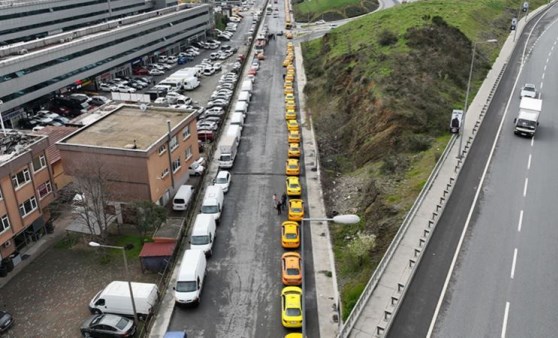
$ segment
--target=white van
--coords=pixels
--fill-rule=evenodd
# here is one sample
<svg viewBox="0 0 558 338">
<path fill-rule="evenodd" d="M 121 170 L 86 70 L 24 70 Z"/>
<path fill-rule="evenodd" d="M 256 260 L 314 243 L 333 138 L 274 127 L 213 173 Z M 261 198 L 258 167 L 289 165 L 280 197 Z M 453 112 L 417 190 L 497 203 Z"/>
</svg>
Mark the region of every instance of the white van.
<svg viewBox="0 0 558 338">
<path fill-rule="evenodd" d="M 234 108 L 234 113 L 241 113 L 245 115 L 247 114 L 248 108 L 248 103 L 245 101 L 237 101 Z"/>
<path fill-rule="evenodd" d="M 212 256 L 212 246 L 215 238 L 216 232 L 216 223 L 213 215 L 205 214 L 198 214 L 196 217 L 190 239 L 190 249 L 196 249 L 201 250 L 207 255 Z"/>
<path fill-rule="evenodd" d="M 185 251 L 181 261 L 181 263 L 177 278 L 176 285 L 173 289 L 176 303 L 181 304 L 199 304 L 201 292 L 203 287 L 206 274 L 206 267 L 207 263 L 205 253 L 201 250 L 191 249 Z"/>
<path fill-rule="evenodd" d="M 234 112 L 231 116 L 231 120 L 230 124 L 233 125 L 238 125 L 242 127 L 244 125 L 245 115 L 242 113 L 238 112 Z"/>
<path fill-rule="evenodd" d="M 128 282 L 122 281 L 113 281 L 97 294 L 91 301 L 89 305 L 90 312 L 94 314 L 109 313 L 127 316 L 132 316 L 134 315 Z M 137 314 L 139 318 L 144 319 L 148 317 L 152 312 L 158 298 L 158 289 L 155 284 L 131 282 Z"/>
<path fill-rule="evenodd" d="M 249 102 L 251 99 L 251 92 L 247 91 L 241 91 L 238 98 L 238 101 L 244 101 Z"/>
<path fill-rule="evenodd" d="M 186 210 L 193 194 L 194 190 L 193 186 L 189 185 L 182 185 L 178 190 L 173 200 L 173 210 L 178 211 Z"/>
<path fill-rule="evenodd" d="M 241 89 L 241 91 L 247 91 L 251 93 L 253 89 L 253 83 L 251 79 L 245 79 L 242 84 Z"/>
<path fill-rule="evenodd" d="M 202 204 L 201 209 L 201 213 L 205 214 L 209 214 L 214 216 L 215 221 L 219 221 L 222 210 L 224 206 L 224 194 L 222 188 L 218 186 L 212 185 L 207 187 Z"/>
</svg>

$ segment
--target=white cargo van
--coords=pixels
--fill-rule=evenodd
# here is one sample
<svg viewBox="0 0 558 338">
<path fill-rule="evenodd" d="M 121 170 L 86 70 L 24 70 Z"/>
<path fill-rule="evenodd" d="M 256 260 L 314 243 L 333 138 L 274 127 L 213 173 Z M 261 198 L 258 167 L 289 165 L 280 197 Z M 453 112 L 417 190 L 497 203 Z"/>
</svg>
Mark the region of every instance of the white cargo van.
<svg viewBox="0 0 558 338">
<path fill-rule="evenodd" d="M 215 221 L 219 221 L 222 210 L 224 206 L 224 194 L 222 188 L 218 186 L 212 185 L 207 187 L 202 204 L 201 209 L 201 213 L 206 214 L 213 215 L 215 220 Z"/>
<path fill-rule="evenodd" d="M 248 103 L 245 101 L 237 101 L 234 108 L 234 113 L 241 113 L 245 115 L 247 114 L 248 108 Z"/>
<path fill-rule="evenodd" d="M 198 214 L 196 217 L 190 239 L 190 249 L 196 249 L 201 250 L 207 255 L 212 256 L 212 246 L 215 238 L 216 232 L 216 224 L 215 219 L 213 215 L 205 214 Z"/>
<path fill-rule="evenodd" d="M 249 102 L 251 99 L 251 92 L 247 91 L 241 91 L 238 98 L 238 101 L 244 101 Z"/>
<path fill-rule="evenodd" d="M 176 303 L 181 304 L 199 304 L 201 292 L 203 287 L 206 274 L 206 267 L 207 263 L 205 255 L 202 250 L 191 249 L 185 251 L 181 261 L 181 263 L 177 278 L 176 285 L 173 289 Z"/>
<path fill-rule="evenodd" d="M 241 89 L 241 91 L 247 91 L 251 93 L 253 89 L 253 83 L 251 79 L 245 79 L 242 84 Z"/>
<path fill-rule="evenodd" d="M 90 311 L 94 314 L 109 313 L 127 316 L 132 316 L 134 315 L 128 282 L 122 281 L 113 281 L 97 294 L 91 301 L 89 305 Z M 139 318 L 144 319 L 148 317 L 152 312 L 158 298 L 158 289 L 155 284 L 131 282 L 137 314 Z"/>
<path fill-rule="evenodd" d="M 189 185 L 182 185 L 178 190 L 173 200 L 173 210 L 178 211 L 186 210 L 193 194 L 194 190 L 193 186 Z"/>
<path fill-rule="evenodd" d="M 238 112 L 234 112 L 231 116 L 231 125 L 238 125 L 242 127 L 244 125 L 245 115 L 242 113 Z"/>
</svg>

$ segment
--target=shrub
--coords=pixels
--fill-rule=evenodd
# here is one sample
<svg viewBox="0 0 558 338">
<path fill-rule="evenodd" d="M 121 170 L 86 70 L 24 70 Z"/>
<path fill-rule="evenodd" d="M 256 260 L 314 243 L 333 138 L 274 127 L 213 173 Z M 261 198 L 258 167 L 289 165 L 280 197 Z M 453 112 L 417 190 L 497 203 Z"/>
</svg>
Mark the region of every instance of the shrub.
<svg viewBox="0 0 558 338">
<path fill-rule="evenodd" d="M 398 39 L 396 35 L 392 32 L 388 30 L 383 30 L 379 35 L 378 39 L 378 43 L 382 46 L 388 46 L 397 43 Z"/>
</svg>

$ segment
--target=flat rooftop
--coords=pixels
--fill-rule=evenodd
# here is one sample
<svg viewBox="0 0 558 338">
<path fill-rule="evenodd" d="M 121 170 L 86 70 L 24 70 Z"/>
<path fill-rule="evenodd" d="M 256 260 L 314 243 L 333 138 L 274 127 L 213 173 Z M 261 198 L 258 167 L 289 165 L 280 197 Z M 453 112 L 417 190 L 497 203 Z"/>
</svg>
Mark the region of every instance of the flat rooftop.
<svg viewBox="0 0 558 338">
<path fill-rule="evenodd" d="M 144 112 L 137 106 L 123 105 L 103 118 L 86 127 L 83 128 L 62 142 L 68 144 L 73 144 L 102 147 L 131 149 L 135 142 L 138 150 L 148 150 L 155 142 L 168 133 L 167 121 L 170 121 L 171 129 L 174 128 L 191 115 L 191 112 L 169 110 L 164 108 L 158 108 L 148 107 Z"/>
</svg>

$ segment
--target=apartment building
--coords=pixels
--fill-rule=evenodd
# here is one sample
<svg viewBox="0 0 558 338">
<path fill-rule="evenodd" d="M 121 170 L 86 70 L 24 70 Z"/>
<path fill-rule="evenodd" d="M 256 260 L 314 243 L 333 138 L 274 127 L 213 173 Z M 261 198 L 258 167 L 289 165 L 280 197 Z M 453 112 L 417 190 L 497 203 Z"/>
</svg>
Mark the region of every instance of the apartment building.
<svg viewBox="0 0 558 338">
<path fill-rule="evenodd" d="M 183 183 L 189 179 L 188 166 L 199 157 L 199 153 L 195 114 L 175 109 L 128 105 L 120 105 L 113 111 L 94 123 L 80 129 L 57 143 L 65 172 L 73 176 L 76 181 L 81 178 L 95 176 L 103 179 L 110 191 L 110 198 L 118 211 L 122 204 L 139 200 L 149 200 L 164 206 Z"/>
<path fill-rule="evenodd" d="M 0 147 L 3 151 L 0 155 L 0 255 L 3 259 L 16 251 L 20 250 L 46 233 L 44 210 L 55 197 L 52 175 L 48 166 L 46 156 L 46 150 L 49 146 L 49 142 L 46 136 L 29 135 L 14 131 L 8 131 L 4 134 L 0 130 Z"/>
</svg>

